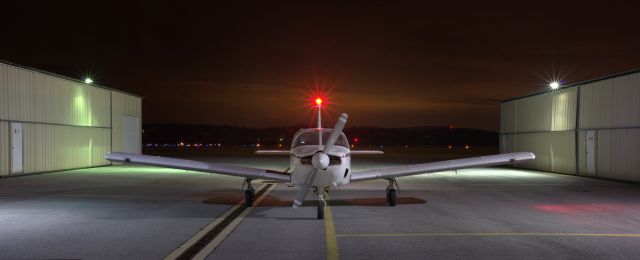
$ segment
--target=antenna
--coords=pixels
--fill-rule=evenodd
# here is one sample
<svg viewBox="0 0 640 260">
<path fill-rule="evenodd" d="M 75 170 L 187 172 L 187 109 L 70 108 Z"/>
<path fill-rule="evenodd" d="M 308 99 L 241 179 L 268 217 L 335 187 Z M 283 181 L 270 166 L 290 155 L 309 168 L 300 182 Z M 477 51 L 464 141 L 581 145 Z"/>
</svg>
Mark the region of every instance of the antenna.
<svg viewBox="0 0 640 260">
<path fill-rule="evenodd" d="M 318 108 L 317 126 L 318 129 L 320 129 L 322 128 L 321 121 L 321 108 L 323 101 L 322 99 L 318 97 L 318 98 L 315 99 L 315 102 Z"/>
<path fill-rule="evenodd" d="M 323 144 L 322 135 L 322 130 L 321 132 L 322 127 L 321 120 L 321 111 L 323 100 L 319 97 L 318 96 L 315 100 L 318 110 L 317 121 L 317 126 L 319 137 L 318 135 L 319 141 L 319 143 L 317 144 L 321 145 Z"/>
</svg>

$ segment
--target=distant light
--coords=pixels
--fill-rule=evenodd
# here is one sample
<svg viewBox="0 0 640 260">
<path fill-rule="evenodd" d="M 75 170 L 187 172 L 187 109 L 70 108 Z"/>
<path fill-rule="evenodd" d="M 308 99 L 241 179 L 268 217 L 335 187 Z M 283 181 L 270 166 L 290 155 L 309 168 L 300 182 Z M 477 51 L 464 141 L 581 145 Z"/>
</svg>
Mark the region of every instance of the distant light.
<svg viewBox="0 0 640 260">
<path fill-rule="evenodd" d="M 466 144 L 465 149 L 469 149 L 470 147 L 471 146 L 467 145 Z"/>
<path fill-rule="evenodd" d="M 84 81 L 85 84 L 92 84 L 93 82 L 94 81 L 90 78 L 86 78 Z"/>
<path fill-rule="evenodd" d="M 448 145 L 448 149 L 452 149 L 454 147 L 452 145 Z"/>
<path fill-rule="evenodd" d="M 323 102 L 323 101 L 322 99 L 318 97 L 318 98 L 315 99 L 315 101 L 316 105 L 321 106 Z"/>
<path fill-rule="evenodd" d="M 556 81 L 552 82 L 549 85 L 550 88 L 556 90 L 554 89 L 558 89 L 560 86 L 560 84 Z"/>
</svg>

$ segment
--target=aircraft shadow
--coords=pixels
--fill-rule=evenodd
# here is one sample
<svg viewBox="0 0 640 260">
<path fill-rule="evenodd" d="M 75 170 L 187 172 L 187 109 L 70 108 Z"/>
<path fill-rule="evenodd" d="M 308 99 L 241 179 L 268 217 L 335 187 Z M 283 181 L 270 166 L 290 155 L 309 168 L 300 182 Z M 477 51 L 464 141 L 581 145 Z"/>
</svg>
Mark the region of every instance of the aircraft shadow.
<svg viewBox="0 0 640 260">
<path fill-rule="evenodd" d="M 375 197 L 373 198 L 364 198 L 342 199 L 328 199 L 328 205 L 331 206 L 388 206 L 388 204 L 385 197 Z M 237 192 L 221 192 L 209 198 L 203 200 L 200 202 L 207 204 L 235 205 L 236 204 L 244 199 L 243 195 Z M 257 207 L 292 207 L 292 200 L 283 200 L 275 196 L 267 195 L 258 205 Z M 397 197 L 397 205 L 425 204 L 427 201 L 423 199 L 405 196 L 405 197 Z M 317 202 L 314 200 L 305 200 L 302 206 L 315 206 Z"/>
</svg>

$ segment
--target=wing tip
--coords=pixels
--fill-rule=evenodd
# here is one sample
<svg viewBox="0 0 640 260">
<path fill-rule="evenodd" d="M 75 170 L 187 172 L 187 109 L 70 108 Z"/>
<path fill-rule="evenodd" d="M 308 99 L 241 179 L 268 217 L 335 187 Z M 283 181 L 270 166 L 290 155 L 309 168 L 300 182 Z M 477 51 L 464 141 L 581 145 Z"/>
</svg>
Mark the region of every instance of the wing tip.
<svg viewBox="0 0 640 260">
<path fill-rule="evenodd" d="M 524 156 L 522 157 L 526 157 L 522 159 L 526 160 L 532 160 L 536 158 L 536 155 L 534 153 L 530 152 L 524 152 Z"/>
</svg>

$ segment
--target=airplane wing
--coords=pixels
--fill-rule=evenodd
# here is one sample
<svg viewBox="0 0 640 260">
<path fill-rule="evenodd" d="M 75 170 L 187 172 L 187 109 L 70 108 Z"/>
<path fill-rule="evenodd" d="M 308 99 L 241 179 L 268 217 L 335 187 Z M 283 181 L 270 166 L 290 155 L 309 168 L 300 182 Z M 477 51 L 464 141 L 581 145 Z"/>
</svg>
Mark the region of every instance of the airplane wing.
<svg viewBox="0 0 640 260">
<path fill-rule="evenodd" d="M 513 163 L 528 160 L 535 159 L 535 155 L 533 153 L 525 152 L 513 153 L 501 154 L 468 158 L 451 160 L 411 165 L 407 165 L 387 168 L 367 170 L 359 172 L 354 172 L 351 176 L 351 182 L 355 182 L 379 179 L 385 179 L 406 176 L 428 173 L 435 172 L 452 170 L 475 167 L 499 165 Z"/>
<path fill-rule="evenodd" d="M 350 150 L 349 154 L 350 153 L 352 155 L 380 155 L 385 153 L 383 151 L 375 150 Z"/>
<path fill-rule="evenodd" d="M 253 153 L 257 154 L 266 155 L 290 155 L 292 151 L 288 150 L 257 150 Z"/>
<path fill-rule="evenodd" d="M 224 165 L 206 162 L 197 161 L 164 157 L 125 153 L 113 152 L 105 155 L 105 159 L 109 161 L 162 167 L 213 173 L 256 179 L 264 179 L 287 183 L 291 181 L 289 173 L 271 170 L 237 166 Z"/>
</svg>

